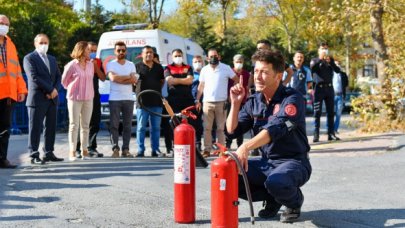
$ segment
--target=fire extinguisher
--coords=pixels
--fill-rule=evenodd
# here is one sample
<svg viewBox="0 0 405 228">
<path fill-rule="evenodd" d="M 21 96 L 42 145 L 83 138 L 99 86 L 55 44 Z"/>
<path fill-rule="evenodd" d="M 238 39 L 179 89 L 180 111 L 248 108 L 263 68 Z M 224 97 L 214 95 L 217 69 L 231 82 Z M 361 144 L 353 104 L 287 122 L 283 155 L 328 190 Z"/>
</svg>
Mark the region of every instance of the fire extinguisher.
<svg viewBox="0 0 405 228">
<path fill-rule="evenodd" d="M 234 228 L 238 227 L 238 207 L 239 203 L 238 198 L 238 169 L 243 170 L 238 158 L 233 153 L 227 152 L 227 148 L 217 142 L 214 147 L 219 154 L 219 157 L 211 163 L 211 227 L 216 228 Z M 254 222 L 254 215 L 252 201 L 249 186 L 247 182 L 247 177 L 245 172 L 241 171 L 244 181 L 250 207 L 252 225 Z M 227 159 L 230 157 L 234 159 Z"/>
<path fill-rule="evenodd" d="M 190 111 L 195 108 L 195 106 L 191 106 L 175 114 L 166 99 L 163 98 L 159 92 L 152 90 L 144 90 L 137 95 L 137 101 L 141 107 L 150 113 L 161 117 L 170 118 L 170 124 L 174 131 L 174 210 L 174 218 L 176 223 L 191 223 L 195 222 L 195 176 L 196 158 L 197 160 L 197 165 L 204 168 L 208 166 L 207 162 L 200 153 L 196 153 L 195 144 L 195 129 L 187 122 L 187 118 L 198 118 Z M 167 115 L 154 112 L 143 105 L 142 96 L 148 93 L 154 94 L 160 97 L 164 106 L 168 113 Z"/>
<path fill-rule="evenodd" d="M 195 130 L 187 121 L 187 117 L 196 118 L 196 116 L 189 110 L 195 106 L 186 109 L 181 112 L 182 116 L 181 124 L 175 127 L 174 132 L 174 205 L 175 210 L 174 215 L 175 222 L 180 223 L 194 223 L 196 210 L 195 209 L 195 147 Z"/>
</svg>

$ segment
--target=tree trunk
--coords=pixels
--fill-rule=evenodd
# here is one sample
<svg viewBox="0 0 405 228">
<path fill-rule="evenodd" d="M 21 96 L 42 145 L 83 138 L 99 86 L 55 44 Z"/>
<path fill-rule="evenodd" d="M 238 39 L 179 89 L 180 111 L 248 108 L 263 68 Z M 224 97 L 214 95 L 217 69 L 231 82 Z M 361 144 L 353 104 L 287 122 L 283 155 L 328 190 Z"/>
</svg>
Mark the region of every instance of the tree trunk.
<svg viewBox="0 0 405 228">
<path fill-rule="evenodd" d="M 383 7 L 381 0 L 370 0 L 370 17 L 371 31 L 373 43 L 373 46 L 375 50 L 376 58 L 377 73 L 379 81 L 383 83 L 385 79 L 385 63 L 384 61 L 388 59 L 387 50 L 386 45 L 384 41 L 383 27 L 382 22 L 383 24 L 382 17 L 384 12 Z"/>
<path fill-rule="evenodd" d="M 292 35 L 287 34 L 289 35 L 287 35 L 288 39 L 287 37 L 288 41 L 288 53 L 291 54 L 292 52 L 292 45 L 293 39 Z"/>
<path fill-rule="evenodd" d="M 345 42 L 345 71 L 349 78 L 350 76 L 350 63 L 351 45 L 351 35 L 347 35 L 350 34 L 351 34 L 352 28 L 351 23 L 350 25 L 349 15 L 347 15 L 345 19 L 345 35 L 346 33 Z M 350 79 L 349 82 L 351 81 Z M 352 86 L 351 84 L 350 86 Z"/>
</svg>

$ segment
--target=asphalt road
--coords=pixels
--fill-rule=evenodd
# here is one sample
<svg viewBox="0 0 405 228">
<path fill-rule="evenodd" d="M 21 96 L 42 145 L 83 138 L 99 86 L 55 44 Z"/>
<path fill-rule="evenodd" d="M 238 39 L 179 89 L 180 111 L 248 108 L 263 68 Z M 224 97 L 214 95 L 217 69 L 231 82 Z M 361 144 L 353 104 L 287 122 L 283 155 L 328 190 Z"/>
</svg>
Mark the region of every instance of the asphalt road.
<svg viewBox="0 0 405 228">
<path fill-rule="evenodd" d="M 112 159 L 108 158 L 34 166 L 26 164 L 15 170 L 0 170 L 0 227 L 210 227 L 210 170 L 201 168 L 196 169 L 196 189 L 197 205 L 196 222 L 192 224 L 175 224 L 173 217 L 173 158 Z M 279 217 L 271 220 L 263 220 L 257 217 L 256 226 L 251 226 L 249 222 L 249 210 L 247 201 L 241 201 L 239 208 L 239 227 L 405 227 L 405 198 L 404 194 L 405 184 L 405 148 L 401 145 L 396 147 L 396 151 L 386 151 L 386 145 L 391 144 L 393 139 L 404 139 L 402 134 L 389 134 L 382 137 L 371 137 L 345 143 L 354 145 L 345 149 L 340 149 L 344 143 L 321 144 L 313 146 L 314 152 L 310 154 L 313 171 L 310 181 L 302 188 L 305 198 L 300 221 L 293 224 L 282 224 L 278 221 Z M 13 158 L 25 162 L 26 136 L 13 136 L 11 143 Z M 67 137 L 63 134 L 58 136 L 57 150 L 67 150 Z M 100 140 L 101 148 L 109 149 L 108 140 Z M 261 207 L 261 202 L 254 203 L 256 216 Z"/>
</svg>

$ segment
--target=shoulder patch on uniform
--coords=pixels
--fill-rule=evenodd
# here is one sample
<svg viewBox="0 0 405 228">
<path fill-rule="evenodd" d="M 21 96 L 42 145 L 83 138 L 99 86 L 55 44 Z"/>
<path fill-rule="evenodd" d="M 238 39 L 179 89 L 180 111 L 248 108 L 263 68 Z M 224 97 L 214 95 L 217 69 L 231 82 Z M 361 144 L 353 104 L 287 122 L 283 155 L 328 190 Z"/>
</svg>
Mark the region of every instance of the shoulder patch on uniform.
<svg viewBox="0 0 405 228">
<path fill-rule="evenodd" d="M 295 116 L 297 113 L 297 109 L 295 105 L 293 104 L 288 104 L 285 108 L 285 110 L 284 110 L 287 115 L 290 116 Z"/>
</svg>

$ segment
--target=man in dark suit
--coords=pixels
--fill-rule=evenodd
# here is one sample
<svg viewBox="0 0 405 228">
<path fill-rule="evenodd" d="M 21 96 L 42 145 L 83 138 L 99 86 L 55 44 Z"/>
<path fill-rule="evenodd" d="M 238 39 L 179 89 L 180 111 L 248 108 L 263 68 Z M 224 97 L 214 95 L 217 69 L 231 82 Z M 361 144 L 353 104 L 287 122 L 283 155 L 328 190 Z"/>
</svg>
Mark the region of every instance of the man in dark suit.
<svg viewBox="0 0 405 228">
<path fill-rule="evenodd" d="M 32 164 L 44 164 L 45 162 L 52 161 L 56 162 L 64 160 L 62 158 L 58 158 L 53 154 L 56 129 L 56 123 L 58 100 L 58 92 L 61 82 L 61 75 L 54 57 L 46 54 L 49 46 L 49 39 L 47 35 L 43 34 L 39 34 L 34 38 L 34 43 L 36 50 L 30 53 L 24 57 L 23 65 L 28 79 L 28 95 L 26 105 L 28 109 L 29 121 L 29 134 L 28 151 L 29 149 Z M 44 146 L 43 151 L 45 153 L 41 161 L 38 149 L 40 142 L 40 136 L 43 128 L 44 128 Z"/>
</svg>

